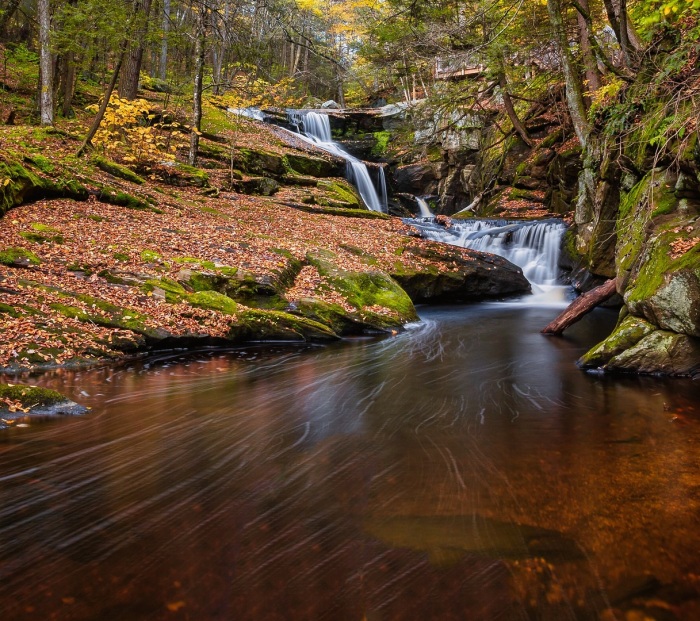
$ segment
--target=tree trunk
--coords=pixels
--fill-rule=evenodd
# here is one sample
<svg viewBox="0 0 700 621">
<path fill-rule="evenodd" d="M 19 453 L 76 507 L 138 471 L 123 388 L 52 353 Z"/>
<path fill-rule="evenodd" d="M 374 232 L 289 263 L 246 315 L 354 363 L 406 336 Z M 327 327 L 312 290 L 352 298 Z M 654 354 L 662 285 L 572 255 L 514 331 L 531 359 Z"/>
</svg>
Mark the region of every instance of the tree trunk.
<svg viewBox="0 0 700 621">
<path fill-rule="evenodd" d="M 560 335 L 564 330 L 581 319 L 586 314 L 611 297 L 616 293 L 616 279 L 612 279 L 599 286 L 583 294 L 574 300 L 567 308 L 567 309 L 541 331 L 544 334 Z"/>
<path fill-rule="evenodd" d="M 152 0 L 143 0 L 135 4 L 135 18 L 139 20 L 135 35 L 135 42 L 131 45 L 126 59 L 123 65 L 123 69 L 118 91 L 121 98 L 131 100 L 137 97 L 140 73 L 143 58 L 145 41 L 148 27 L 148 20 Z"/>
<path fill-rule="evenodd" d="M 61 113 L 64 118 L 68 118 L 71 113 L 76 71 L 75 68 L 75 54 L 69 51 L 62 57 L 61 68 L 60 88 L 62 99 Z"/>
<path fill-rule="evenodd" d="M 159 78 L 164 81 L 166 80 L 167 72 L 168 46 L 168 35 L 170 27 L 170 0 L 163 0 L 162 30 L 163 34 L 161 45 L 159 67 Z"/>
<path fill-rule="evenodd" d="M 567 103 L 575 132 L 583 148 L 585 149 L 592 128 L 587 118 L 587 112 L 583 96 L 582 86 L 577 71 L 576 65 L 570 50 L 568 40 L 564 26 L 560 2 L 559 0 L 547 0 L 548 10 L 558 49 L 561 57 L 566 86 L 566 93 Z"/>
<path fill-rule="evenodd" d="M 197 29 L 194 54 L 195 70 L 193 100 L 193 106 L 192 129 L 190 137 L 190 146 L 188 158 L 189 165 L 193 166 L 196 164 L 201 126 L 202 110 L 202 98 L 204 66 L 207 23 L 207 14 L 205 8 L 199 8 L 197 20 Z"/>
<path fill-rule="evenodd" d="M 49 0 L 38 0 L 37 5 L 37 13 L 39 24 L 40 66 L 41 75 L 40 98 L 40 113 L 41 125 L 53 125 L 54 120 L 53 101 L 53 68 L 52 57 L 50 47 L 50 13 Z"/>
<path fill-rule="evenodd" d="M 580 38 L 580 47 L 584 65 L 587 85 L 589 93 L 599 89 L 601 85 L 601 78 L 594 52 L 590 40 L 593 35 L 589 30 L 588 20 L 579 12 L 577 12 L 577 20 Z M 579 0 L 582 7 L 590 14 L 590 10 L 588 0 Z"/>
<path fill-rule="evenodd" d="M 529 136 L 527 130 L 518 117 L 512 102 L 510 95 L 508 91 L 508 87 L 504 70 L 501 68 L 498 73 L 498 80 L 502 95 L 505 108 L 512 125 L 515 130 L 526 145 L 531 148 L 534 146 L 532 141 Z"/>
<path fill-rule="evenodd" d="M 126 53 L 128 42 L 125 38 L 121 46 L 120 54 L 116 64 L 110 81 L 103 96 L 103 101 L 93 122 L 89 129 L 85 139 L 76 153 L 79 158 L 90 144 L 92 139 L 99 128 L 107 108 L 118 78 Z"/>
</svg>

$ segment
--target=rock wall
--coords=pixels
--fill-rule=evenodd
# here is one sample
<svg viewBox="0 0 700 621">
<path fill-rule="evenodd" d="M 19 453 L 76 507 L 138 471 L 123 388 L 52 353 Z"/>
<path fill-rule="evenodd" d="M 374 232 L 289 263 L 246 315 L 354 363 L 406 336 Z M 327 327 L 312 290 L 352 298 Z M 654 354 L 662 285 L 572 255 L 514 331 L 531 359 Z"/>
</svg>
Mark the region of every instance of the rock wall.
<svg viewBox="0 0 700 621">
<path fill-rule="evenodd" d="M 700 79 L 700 67 L 678 65 L 677 50 L 667 49 L 650 56 L 651 63 L 641 69 L 637 79 L 605 114 L 619 124 L 619 113 L 626 113 L 624 133 L 602 132 L 593 137 L 580 178 L 574 230 L 569 238 L 568 253 L 578 270 L 588 272 L 594 279 L 617 277 L 617 290 L 624 304 L 617 327 L 608 338 L 580 359 L 581 367 L 605 371 L 694 377 L 700 375 L 700 148 L 697 125 L 697 108 L 678 95 L 685 85 L 695 83 Z M 676 89 L 670 86 L 674 70 Z M 670 122 L 676 129 L 668 130 Z"/>
</svg>

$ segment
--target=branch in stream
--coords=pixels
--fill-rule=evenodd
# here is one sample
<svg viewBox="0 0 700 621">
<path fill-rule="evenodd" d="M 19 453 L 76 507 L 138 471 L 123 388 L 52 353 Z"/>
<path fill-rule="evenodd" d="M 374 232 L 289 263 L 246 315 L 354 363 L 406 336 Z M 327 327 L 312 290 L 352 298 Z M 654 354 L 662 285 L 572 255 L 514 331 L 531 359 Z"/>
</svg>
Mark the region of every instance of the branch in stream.
<svg viewBox="0 0 700 621">
<path fill-rule="evenodd" d="M 616 293 L 616 279 L 611 279 L 599 286 L 583 294 L 574 300 L 567 308 L 567 309 L 545 327 L 541 332 L 545 334 L 560 335 L 567 328 L 578 321 L 584 316 Z"/>
</svg>

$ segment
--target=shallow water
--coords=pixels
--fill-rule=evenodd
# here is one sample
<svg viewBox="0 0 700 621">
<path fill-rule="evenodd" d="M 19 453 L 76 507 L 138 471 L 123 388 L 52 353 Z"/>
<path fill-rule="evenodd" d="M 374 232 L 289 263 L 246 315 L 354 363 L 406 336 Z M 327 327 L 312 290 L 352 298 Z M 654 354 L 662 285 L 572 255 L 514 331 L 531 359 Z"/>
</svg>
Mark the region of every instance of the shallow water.
<svg viewBox="0 0 700 621">
<path fill-rule="evenodd" d="M 612 379 L 581 373 L 572 362 L 615 323 L 613 312 L 598 310 L 568 331 L 566 338 L 545 338 L 537 332 L 559 312 L 554 307 L 496 303 L 422 310 L 422 323 L 393 338 L 357 340 L 326 348 L 251 348 L 237 352 L 207 352 L 181 359 L 174 355 L 115 369 L 45 375 L 36 379 L 93 408 L 90 415 L 12 430 L 0 435 L 0 619 L 118 620 L 433 619 L 546 619 L 699 619 L 700 611 L 700 386 L 697 382 L 631 378 Z"/>
</svg>

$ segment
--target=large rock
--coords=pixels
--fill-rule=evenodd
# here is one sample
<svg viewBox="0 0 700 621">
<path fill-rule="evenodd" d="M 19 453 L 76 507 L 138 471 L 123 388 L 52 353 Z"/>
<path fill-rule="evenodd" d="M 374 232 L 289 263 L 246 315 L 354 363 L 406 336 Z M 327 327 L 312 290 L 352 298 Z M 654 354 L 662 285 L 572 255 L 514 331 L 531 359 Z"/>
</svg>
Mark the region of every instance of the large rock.
<svg viewBox="0 0 700 621">
<path fill-rule="evenodd" d="M 668 331 L 655 330 L 642 338 L 635 344 L 614 356 L 599 368 L 605 371 L 612 372 L 622 372 L 640 374 L 665 375 L 679 377 L 697 377 L 700 373 L 700 339 Z"/>
<path fill-rule="evenodd" d="M 435 193 L 437 186 L 437 177 L 434 168 L 427 162 L 398 167 L 394 173 L 393 177 L 394 183 L 394 188 L 397 192 L 418 195 L 430 194 Z"/>
<path fill-rule="evenodd" d="M 405 251 L 424 258 L 443 263 L 448 269 L 443 270 L 435 266 L 431 266 L 424 269 L 408 269 L 401 267 L 392 273 L 392 277 L 401 285 L 415 303 L 426 302 L 458 302 L 505 296 L 529 292 L 532 288 L 520 269 L 502 257 L 472 250 L 453 248 L 435 243 L 419 247 L 407 247 Z"/>
<path fill-rule="evenodd" d="M 620 289 L 630 313 L 644 318 L 663 329 L 700 337 L 700 223 L 698 219 L 700 205 L 690 199 L 675 196 L 676 179 L 669 173 L 656 170 L 649 173 L 622 200 L 616 258 L 620 282 Z"/>
<path fill-rule="evenodd" d="M 623 193 L 620 203 L 615 254 L 618 289 L 630 314 L 618 326 L 612 335 L 585 355 L 579 363 L 585 368 L 597 368 L 607 371 L 686 376 L 700 373 L 700 204 L 689 192 L 687 182 L 680 183 L 676 173 L 655 168 L 634 184 L 623 180 Z"/>
</svg>

